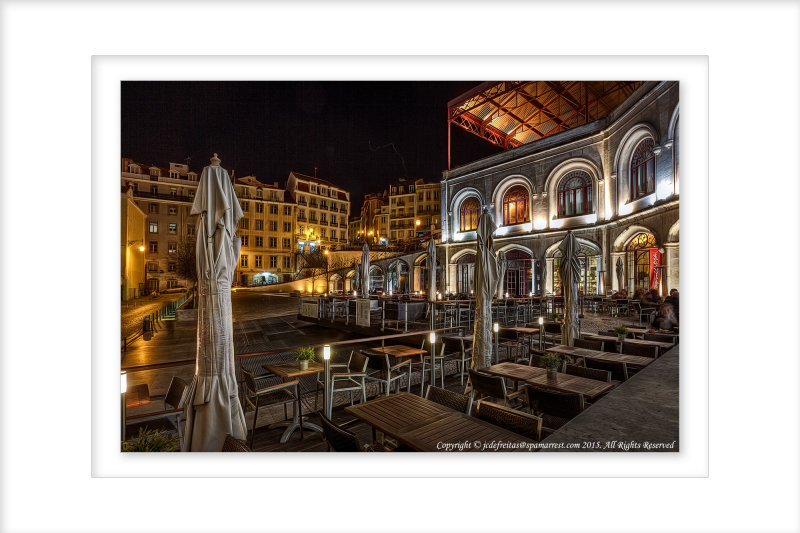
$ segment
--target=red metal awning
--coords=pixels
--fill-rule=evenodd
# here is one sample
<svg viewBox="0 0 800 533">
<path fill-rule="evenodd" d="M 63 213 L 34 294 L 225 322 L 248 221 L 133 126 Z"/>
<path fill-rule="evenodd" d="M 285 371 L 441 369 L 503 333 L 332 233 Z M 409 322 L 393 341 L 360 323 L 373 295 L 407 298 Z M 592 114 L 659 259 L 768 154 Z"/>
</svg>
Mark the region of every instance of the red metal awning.
<svg viewBox="0 0 800 533">
<path fill-rule="evenodd" d="M 455 124 L 505 149 L 514 148 L 604 117 L 631 95 L 644 82 L 638 81 L 497 81 L 484 83 L 448 102 L 448 125 Z M 448 168 L 450 158 L 448 152 Z"/>
</svg>

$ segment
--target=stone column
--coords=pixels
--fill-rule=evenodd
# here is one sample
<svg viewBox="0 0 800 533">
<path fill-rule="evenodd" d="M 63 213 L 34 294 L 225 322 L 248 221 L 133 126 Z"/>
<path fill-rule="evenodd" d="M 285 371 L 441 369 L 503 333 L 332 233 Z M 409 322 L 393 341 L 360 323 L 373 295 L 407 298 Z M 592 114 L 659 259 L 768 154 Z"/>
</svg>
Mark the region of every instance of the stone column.
<svg viewBox="0 0 800 533">
<path fill-rule="evenodd" d="M 552 293 L 552 286 L 554 262 L 553 258 L 545 258 L 544 260 L 547 268 L 545 274 L 542 281 L 544 289 L 544 293 L 547 294 L 548 292 Z"/>
<path fill-rule="evenodd" d="M 457 265 L 453 264 L 447 264 L 446 269 L 448 273 L 447 286 L 449 291 L 454 292 L 458 292 L 457 277 Z"/>
</svg>

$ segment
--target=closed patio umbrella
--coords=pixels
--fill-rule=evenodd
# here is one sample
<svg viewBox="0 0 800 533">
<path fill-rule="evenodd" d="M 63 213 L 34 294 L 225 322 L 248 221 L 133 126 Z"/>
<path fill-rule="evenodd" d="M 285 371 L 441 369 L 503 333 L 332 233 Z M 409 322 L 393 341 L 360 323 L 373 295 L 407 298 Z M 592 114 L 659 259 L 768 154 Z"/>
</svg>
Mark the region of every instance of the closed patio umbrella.
<svg viewBox="0 0 800 533">
<path fill-rule="evenodd" d="M 353 264 L 354 272 L 353 280 L 351 289 L 354 291 L 360 290 L 360 266 L 354 260 Z"/>
<path fill-rule="evenodd" d="M 504 292 L 503 290 L 505 283 L 504 283 L 507 270 L 507 261 L 505 252 L 499 252 L 497 256 L 498 271 L 497 292 L 497 298 L 500 299 L 504 297 Z"/>
<path fill-rule="evenodd" d="M 491 365 L 492 355 L 492 319 L 491 306 L 493 297 L 496 293 L 498 281 L 498 268 L 497 259 L 492 249 L 492 235 L 496 228 L 489 212 L 485 210 L 480 216 L 476 233 L 476 255 L 474 273 L 475 299 L 475 312 L 472 368 L 477 370 Z"/>
<path fill-rule="evenodd" d="M 564 301 L 564 324 L 562 328 L 562 345 L 573 346 L 575 341 L 579 336 L 578 297 L 578 289 L 580 282 L 580 260 L 578 254 L 578 244 L 571 230 L 567 235 L 559 245 L 559 249 L 562 255 L 562 259 L 559 266 L 559 272 L 563 289 Z"/>
<path fill-rule="evenodd" d="M 367 243 L 364 243 L 362 250 L 361 275 L 361 286 L 360 288 L 362 297 L 368 297 L 370 288 L 370 252 Z"/>
<path fill-rule="evenodd" d="M 431 238 L 428 243 L 427 249 L 426 266 L 429 277 L 428 300 L 435 303 L 436 299 L 437 278 L 436 269 L 437 254 L 435 242 L 433 238 Z"/>
<path fill-rule="evenodd" d="M 618 284 L 618 290 L 623 292 L 624 288 L 623 282 L 624 274 L 624 267 L 623 262 L 621 257 L 618 257 L 616 264 L 616 272 Z"/>
<path fill-rule="evenodd" d="M 230 287 L 237 264 L 241 240 L 235 233 L 239 221 L 243 215 L 228 173 L 219 165 L 220 161 L 215 153 L 210 165 L 203 169 L 190 215 L 198 215 L 196 251 L 199 293 L 195 374 L 186 394 L 187 416 L 183 451 L 220 451 L 227 433 L 240 440 L 246 439 L 246 425 L 238 394 L 234 363 L 234 350 Z"/>
</svg>

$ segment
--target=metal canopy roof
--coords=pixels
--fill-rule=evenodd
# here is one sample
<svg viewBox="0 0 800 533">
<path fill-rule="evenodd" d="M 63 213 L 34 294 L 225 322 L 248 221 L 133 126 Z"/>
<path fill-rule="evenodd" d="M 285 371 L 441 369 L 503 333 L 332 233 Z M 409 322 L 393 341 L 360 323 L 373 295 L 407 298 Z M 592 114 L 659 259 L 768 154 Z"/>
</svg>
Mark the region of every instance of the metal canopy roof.
<svg viewBox="0 0 800 533">
<path fill-rule="evenodd" d="M 604 117 L 631 95 L 643 82 L 639 81 L 495 81 L 484 83 L 448 103 L 448 125 L 455 124 L 505 149 L 516 147 L 593 121 Z"/>
</svg>

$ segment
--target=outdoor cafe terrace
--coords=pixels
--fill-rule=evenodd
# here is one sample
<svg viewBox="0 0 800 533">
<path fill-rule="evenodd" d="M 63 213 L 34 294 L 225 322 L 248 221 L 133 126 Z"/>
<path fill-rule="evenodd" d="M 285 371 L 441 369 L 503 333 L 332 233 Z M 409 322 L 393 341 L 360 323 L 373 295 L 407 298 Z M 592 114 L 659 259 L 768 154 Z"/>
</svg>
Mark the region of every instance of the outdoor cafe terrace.
<svg viewBox="0 0 800 533">
<path fill-rule="evenodd" d="M 298 315 L 290 320 L 258 319 L 234 322 L 234 339 L 237 383 L 248 430 L 246 442 L 228 440 L 230 451 L 678 451 L 678 331 L 656 332 L 649 326 L 654 312 L 637 301 L 590 297 L 580 300 L 580 337 L 570 346 L 561 345 L 561 297 L 495 299 L 492 308 L 492 364 L 475 374 L 471 369 L 475 300 L 440 300 L 432 304 L 414 295 L 360 299 L 343 295 L 298 299 Z M 193 375 L 196 319 L 160 321 L 155 317 L 153 337 L 127 345 L 122 366 L 127 375 L 125 402 L 126 439 L 135 438 L 140 428 L 162 429 L 182 437 L 185 418 L 182 395 Z M 309 339 L 316 356 L 304 370 L 295 358 L 300 347 L 294 328 L 315 331 Z M 325 380 L 324 351 L 329 349 L 331 379 Z M 153 364 L 137 364 L 144 352 Z M 431 376 L 430 353 L 434 353 L 434 372 Z"/>
</svg>

